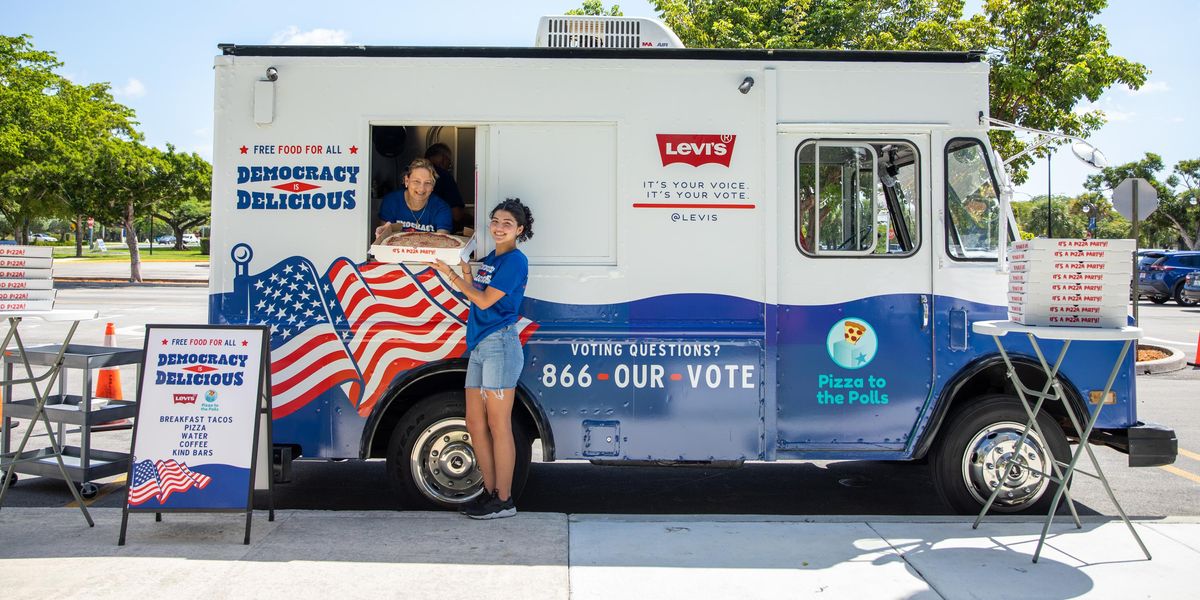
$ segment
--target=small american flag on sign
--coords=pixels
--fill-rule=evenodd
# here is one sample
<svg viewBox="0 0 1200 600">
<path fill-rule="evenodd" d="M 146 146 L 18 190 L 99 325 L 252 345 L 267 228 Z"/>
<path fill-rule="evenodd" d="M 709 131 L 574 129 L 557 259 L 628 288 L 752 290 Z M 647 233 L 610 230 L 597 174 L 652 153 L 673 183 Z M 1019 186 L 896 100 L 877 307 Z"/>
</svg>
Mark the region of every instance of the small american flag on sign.
<svg viewBox="0 0 1200 600">
<path fill-rule="evenodd" d="M 154 462 L 148 459 L 135 463 L 133 471 L 133 478 L 129 490 L 129 505 L 134 506 L 142 504 L 151 499 L 156 499 L 162 504 L 174 493 L 181 493 L 193 488 L 202 489 L 210 483 L 213 478 L 193 472 L 183 463 L 179 463 L 173 459 Z"/>
</svg>

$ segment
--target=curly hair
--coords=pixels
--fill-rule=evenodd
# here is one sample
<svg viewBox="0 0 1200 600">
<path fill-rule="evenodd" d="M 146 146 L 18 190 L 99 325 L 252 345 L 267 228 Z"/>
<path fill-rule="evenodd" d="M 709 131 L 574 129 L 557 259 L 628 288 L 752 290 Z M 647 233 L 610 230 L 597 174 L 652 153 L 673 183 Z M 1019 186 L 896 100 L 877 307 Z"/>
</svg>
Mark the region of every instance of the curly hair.
<svg viewBox="0 0 1200 600">
<path fill-rule="evenodd" d="M 533 237 L 534 234 L 533 229 L 534 219 L 531 210 L 527 206 L 523 204 L 519 198 L 507 198 L 494 207 L 489 216 L 494 217 L 496 212 L 502 210 L 512 215 L 517 224 L 523 228 L 522 232 L 517 238 L 519 242 L 523 242 Z"/>
</svg>

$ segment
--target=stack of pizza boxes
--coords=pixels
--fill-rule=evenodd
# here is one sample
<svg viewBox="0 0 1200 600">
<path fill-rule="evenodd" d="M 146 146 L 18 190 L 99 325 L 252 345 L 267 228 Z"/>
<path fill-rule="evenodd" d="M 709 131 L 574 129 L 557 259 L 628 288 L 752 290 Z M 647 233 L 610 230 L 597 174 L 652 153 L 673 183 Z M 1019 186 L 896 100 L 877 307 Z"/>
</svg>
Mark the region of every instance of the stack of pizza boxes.
<svg viewBox="0 0 1200 600">
<path fill-rule="evenodd" d="M 1058 239 L 1040 238 L 1016 242 L 1010 246 L 1010 271 L 1008 297 L 1009 317 L 1012 322 L 1029 325 L 1117 328 L 1126 326 L 1132 271 L 1132 254 L 1135 249 L 1134 240 L 1086 239 Z"/>
<path fill-rule="evenodd" d="M 9 245 L 0 245 L 0 311 L 31 311 L 52 310 L 56 293 L 53 288 L 52 269 L 52 247 Z"/>
</svg>

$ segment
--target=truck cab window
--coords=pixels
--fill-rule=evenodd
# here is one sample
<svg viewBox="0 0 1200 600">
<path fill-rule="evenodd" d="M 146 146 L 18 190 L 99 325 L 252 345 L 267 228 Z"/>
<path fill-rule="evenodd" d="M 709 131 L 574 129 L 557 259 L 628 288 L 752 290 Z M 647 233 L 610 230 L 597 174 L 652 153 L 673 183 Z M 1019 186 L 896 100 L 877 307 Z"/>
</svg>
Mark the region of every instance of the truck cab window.
<svg viewBox="0 0 1200 600">
<path fill-rule="evenodd" d="M 1002 225 L 997 187 L 991 172 L 985 149 L 980 141 L 972 139 L 956 139 L 948 143 L 946 151 L 946 205 L 947 251 L 952 258 L 962 260 L 985 261 L 996 261 L 998 254 L 999 232 Z"/>
<path fill-rule="evenodd" d="M 915 147 L 905 142 L 875 142 L 815 141 L 802 144 L 797 153 L 797 242 L 803 253 L 820 256 L 857 255 L 902 255 L 912 253 L 919 244 L 918 216 L 919 212 L 918 157 Z"/>
</svg>

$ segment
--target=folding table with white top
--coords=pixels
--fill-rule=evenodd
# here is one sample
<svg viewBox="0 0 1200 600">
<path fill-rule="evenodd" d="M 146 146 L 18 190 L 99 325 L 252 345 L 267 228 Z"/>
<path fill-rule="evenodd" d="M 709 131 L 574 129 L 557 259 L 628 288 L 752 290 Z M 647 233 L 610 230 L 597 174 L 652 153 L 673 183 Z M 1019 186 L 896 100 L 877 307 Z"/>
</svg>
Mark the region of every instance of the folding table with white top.
<svg viewBox="0 0 1200 600">
<path fill-rule="evenodd" d="M 1037 562 L 1047 534 L 1061 500 L 1065 494 L 1077 529 L 1082 527 L 1066 486 L 1076 472 L 1098 479 L 1124 522 L 1147 558 L 1151 556 L 1117 500 L 1088 442 L 1090 435 L 1130 348 L 1144 334 L 1139 327 L 1103 328 L 1044 326 L 1028 326 L 1005 320 L 974 322 L 971 329 L 976 333 L 991 336 L 995 341 L 1017 394 L 1020 399 L 1029 419 L 1010 457 L 1001 459 L 997 466 L 1005 471 L 1005 480 L 1012 469 L 1031 467 L 1019 464 L 1016 460 L 1032 429 L 1045 440 L 1035 419 L 1046 401 L 1062 403 L 1079 440 L 1078 446 L 1067 463 L 1051 462 L 1052 472 L 1039 474 L 1058 484 L 1033 557 L 1033 562 Z M 1124 341 L 1111 370 L 1099 402 L 1095 403 L 1085 426 L 1081 427 L 1080 420 L 1068 404 L 1057 375 L 1072 342 L 1109 342 Z M 1027 336 L 1047 379 L 1041 391 L 1028 388 L 1021 382 L 1002 340 L 1009 333 Z M 1038 343 L 1039 340 L 1063 341 L 1062 347 L 1053 366 L 1048 363 Z M 1004 486 L 997 485 L 973 524 L 973 528 L 977 528 Z M 1077 469 L 1077 462 L 1086 451 L 1096 472 L 1090 473 Z M 1030 407 L 1030 397 L 1037 401 Z"/>
<path fill-rule="evenodd" d="M 9 328 L 1 347 L 5 355 L 9 357 L 9 342 L 15 341 L 18 360 L 24 365 L 27 378 L 2 382 L 5 387 L 21 384 L 30 384 L 34 392 L 34 411 L 29 424 L 16 451 L 0 456 L 0 470 L 3 474 L 0 490 L 0 507 L 11 483 L 15 465 L 25 462 L 44 461 L 49 458 L 54 458 L 62 476 L 79 506 L 89 526 L 95 526 L 81 496 L 68 473 L 63 460 L 63 449 L 45 412 L 47 399 L 60 375 L 63 364 L 63 357 L 80 322 L 98 318 L 98 311 L 82 309 L 54 309 L 47 311 L 0 311 L 0 318 L 7 319 Z M 23 319 L 34 318 L 49 322 L 70 322 L 71 326 L 57 352 L 57 356 L 42 375 L 35 376 L 23 341 L 19 332 L 19 326 Z M 51 451 L 27 455 L 25 449 L 36 423 L 44 425 Z M 44 391 L 38 384 L 46 381 Z"/>
</svg>

